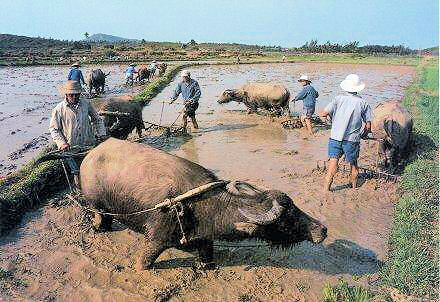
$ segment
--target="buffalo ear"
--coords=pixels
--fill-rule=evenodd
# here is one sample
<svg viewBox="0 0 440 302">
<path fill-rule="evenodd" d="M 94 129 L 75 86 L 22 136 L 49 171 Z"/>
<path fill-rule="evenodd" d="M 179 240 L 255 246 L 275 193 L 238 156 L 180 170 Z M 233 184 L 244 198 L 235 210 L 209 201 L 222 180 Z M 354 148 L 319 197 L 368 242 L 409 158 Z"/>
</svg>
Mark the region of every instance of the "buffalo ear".
<svg viewBox="0 0 440 302">
<path fill-rule="evenodd" d="M 238 223 L 234 223 L 235 228 L 237 231 L 242 232 L 248 234 L 252 236 L 255 235 L 255 232 L 258 227 L 256 224 L 244 222 L 236 222 Z"/>
</svg>

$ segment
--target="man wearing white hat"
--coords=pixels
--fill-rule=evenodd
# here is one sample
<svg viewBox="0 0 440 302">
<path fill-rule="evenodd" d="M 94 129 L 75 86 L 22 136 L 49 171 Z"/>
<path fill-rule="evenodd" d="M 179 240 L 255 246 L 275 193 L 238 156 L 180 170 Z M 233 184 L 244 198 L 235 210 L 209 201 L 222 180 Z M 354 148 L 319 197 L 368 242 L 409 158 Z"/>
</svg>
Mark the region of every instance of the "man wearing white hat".
<svg viewBox="0 0 440 302">
<path fill-rule="evenodd" d="M 338 96 L 329 104 L 326 107 L 321 115 L 323 118 L 330 117 L 332 121 L 331 133 L 328 145 L 328 151 L 329 165 L 324 189 L 329 192 L 335 175 L 337 171 L 338 161 L 345 153 L 345 159 L 351 166 L 351 171 L 350 180 L 353 188 L 357 188 L 357 181 L 358 171 L 357 160 L 359 155 L 360 143 L 360 139 L 368 134 L 371 130 L 372 111 L 370 105 L 357 94 L 364 89 L 365 85 L 356 74 L 350 74 L 341 82 L 340 86 L 346 93 Z M 365 128 L 362 129 L 363 123 Z"/>
<path fill-rule="evenodd" d="M 68 80 L 71 80 L 79 82 L 81 84 L 85 84 L 84 78 L 82 73 L 80 69 L 79 70 L 80 64 L 76 62 L 70 66 L 72 67 L 70 71 L 68 76 Z"/>
<path fill-rule="evenodd" d="M 187 126 L 187 117 L 191 118 L 194 128 L 198 130 L 198 125 L 196 120 L 195 113 L 199 105 L 198 101 L 201 95 L 200 88 L 198 82 L 191 78 L 190 72 L 186 70 L 182 70 L 181 74 L 182 82 L 180 82 L 176 88 L 170 102 L 171 105 L 178 97 L 181 93 L 184 101 L 184 105 L 183 126 L 185 130 Z"/>
<path fill-rule="evenodd" d="M 91 123 L 93 123 L 96 129 L 99 138 L 104 139 L 106 135 L 106 130 L 103 121 L 89 102 L 80 99 L 81 87 L 78 81 L 68 80 L 64 85 L 60 87 L 60 93 L 66 98 L 56 106 L 52 111 L 49 127 L 50 134 L 59 149 L 65 151 L 74 146 L 84 147 L 85 146 L 94 146 L 96 143 L 95 135 Z M 72 159 L 66 159 L 74 178 L 75 183 L 79 188 L 79 182 L 78 178 L 79 170 L 79 164 Z"/>
<path fill-rule="evenodd" d="M 299 100 L 303 100 L 303 108 L 304 112 L 301 118 L 301 122 L 306 125 L 310 135 L 313 135 L 313 130 L 312 126 L 311 119 L 315 111 L 316 98 L 320 97 L 319 96 L 318 92 L 310 85 L 311 81 L 307 75 L 303 75 L 297 80 L 303 87 L 302 91 L 293 99 L 293 103 Z"/>
</svg>

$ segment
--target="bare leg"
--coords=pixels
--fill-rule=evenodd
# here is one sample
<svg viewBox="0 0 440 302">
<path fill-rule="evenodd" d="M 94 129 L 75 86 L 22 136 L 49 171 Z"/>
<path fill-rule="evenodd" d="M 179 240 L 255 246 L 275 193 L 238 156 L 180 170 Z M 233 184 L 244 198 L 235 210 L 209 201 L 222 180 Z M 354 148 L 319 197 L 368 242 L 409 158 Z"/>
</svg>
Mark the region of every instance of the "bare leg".
<svg viewBox="0 0 440 302">
<path fill-rule="evenodd" d="M 195 129 L 198 129 L 198 127 L 199 129 L 198 124 L 194 115 L 193 117 L 191 117 L 192 122 Z"/>
<path fill-rule="evenodd" d="M 351 168 L 351 172 L 350 179 L 352 186 L 353 189 L 357 188 L 357 180 L 359 172 L 359 170 L 357 164 L 357 163 L 353 165 L 352 163 Z"/>
<path fill-rule="evenodd" d="M 330 191 L 331 186 L 333 181 L 333 179 L 337 171 L 338 167 L 338 159 L 334 158 L 330 158 L 329 161 L 327 174 L 325 179 L 326 181 L 324 189 L 326 191 Z"/>
<path fill-rule="evenodd" d="M 311 119 L 306 117 L 304 120 L 305 120 L 305 123 L 308 130 L 311 136 L 312 134 L 313 136 L 313 129 L 311 121 Z"/>
<path fill-rule="evenodd" d="M 186 132 L 187 126 L 187 116 L 185 113 L 182 118 L 183 123 L 183 127 Z"/>
</svg>

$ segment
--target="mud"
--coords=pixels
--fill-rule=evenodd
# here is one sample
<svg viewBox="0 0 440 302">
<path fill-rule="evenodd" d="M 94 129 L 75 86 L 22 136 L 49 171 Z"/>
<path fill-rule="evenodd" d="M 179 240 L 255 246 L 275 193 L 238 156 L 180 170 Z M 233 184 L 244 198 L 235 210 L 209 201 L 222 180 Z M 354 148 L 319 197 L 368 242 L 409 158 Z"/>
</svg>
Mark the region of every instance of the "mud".
<svg viewBox="0 0 440 302">
<path fill-rule="evenodd" d="M 24 299 L 66 301 L 319 301 L 324 283 L 335 283 L 340 278 L 356 284 L 373 284 L 387 253 L 387 242 L 396 190 L 395 184 L 372 180 L 364 173 L 360 179 L 361 187 L 355 190 L 349 188 L 347 175 L 339 172 L 335 180 L 333 193 L 322 193 L 324 173 L 316 169 L 316 161 L 325 159 L 329 131 L 321 127 L 312 138 L 302 129 L 286 130 L 281 127 L 280 119 L 246 114 L 244 106 L 233 103 L 221 106 L 216 99 L 223 89 L 236 87 L 248 81 L 277 81 L 285 84 L 293 95 L 301 90 L 295 79 L 305 72 L 314 80 L 313 84 L 320 93 L 318 109 L 322 108 L 339 92 L 338 84 L 348 73 L 357 72 L 368 86 L 362 94 L 371 104 L 389 98 L 400 99 L 415 72 L 413 68 L 393 66 L 368 66 L 309 63 L 305 64 L 268 64 L 249 66 L 214 66 L 189 69 L 202 87 L 202 96 L 198 112 L 199 130 L 190 130 L 192 136 L 163 138 L 146 142 L 198 163 L 214 171 L 220 178 L 245 180 L 263 187 L 282 190 L 291 196 L 298 207 L 328 225 L 329 237 L 320 245 L 303 243 L 286 250 L 270 249 L 261 242 L 250 241 L 237 243 L 243 247 L 225 247 L 228 243 L 216 242 L 215 259 L 219 266 L 217 270 L 204 272 L 193 268 L 194 255 L 175 250 L 168 250 L 159 257 L 153 270 L 138 272 L 134 271 L 137 250 L 142 247 L 142 236 L 116 224 L 117 231 L 97 234 L 91 231 L 87 220 L 78 208 L 60 199 L 28 214 L 21 225 L 0 242 L 1 250 L 0 260 L 4 278 L 0 278 L 3 298 L 17 300 Z M 176 120 L 182 105 L 160 103 L 169 98 L 177 82 L 175 81 L 143 109 L 144 120 L 169 125 Z M 374 162 L 375 142 L 362 142 L 360 165 L 371 166 Z M 301 112 L 300 104 L 291 107 L 291 111 Z"/>
</svg>

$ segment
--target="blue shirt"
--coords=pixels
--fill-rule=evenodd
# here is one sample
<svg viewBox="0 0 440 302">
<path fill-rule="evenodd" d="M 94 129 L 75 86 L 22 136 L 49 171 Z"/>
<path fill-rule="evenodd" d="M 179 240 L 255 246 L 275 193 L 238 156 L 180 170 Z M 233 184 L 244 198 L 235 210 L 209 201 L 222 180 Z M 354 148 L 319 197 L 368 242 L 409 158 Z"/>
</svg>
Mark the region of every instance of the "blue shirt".
<svg viewBox="0 0 440 302">
<path fill-rule="evenodd" d="M 304 107 L 309 108 L 315 108 L 316 99 L 319 95 L 317 91 L 310 85 L 306 85 L 299 94 L 295 97 L 293 101 L 303 100 Z"/>
<path fill-rule="evenodd" d="M 77 81 L 83 84 L 85 84 L 85 83 L 82 72 L 77 68 L 72 68 L 69 73 L 68 78 L 68 80 L 72 80 Z"/>
<path fill-rule="evenodd" d="M 127 76 L 128 75 L 131 76 L 135 73 L 136 73 L 135 70 L 135 68 L 131 66 L 127 68 L 125 72 Z"/>
<path fill-rule="evenodd" d="M 345 140 L 355 142 L 359 142 L 360 140 L 362 126 L 362 122 L 366 123 L 372 121 L 372 111 L 370 105 L 358 95 L 346 92 L 346 94 L 337 96 L 334 100 L 325 107 L 324 111 L 329 113 L 332 119 L 332 126 L 330 138 L 339 141 Z"/>
<path fill-rule="evenodd" d="M 201 94 L 200 88 L 198 82 L 192 79 L 191 78 L 190 83 L 183 82 L 185 81 L 180 82 L 176 88 L 172 97 L 173 101 L 177 99 L 180 93 L 182 94 L 182 98 L 184 99 L 184 103 L 193 103 L 198 102 L 199 98 L 200 98 Z"/>
</svg>

